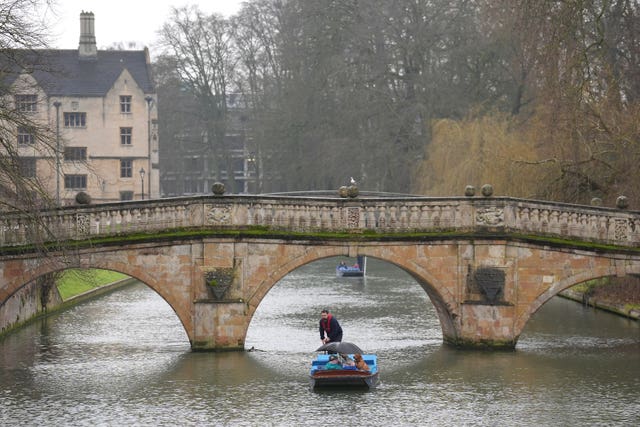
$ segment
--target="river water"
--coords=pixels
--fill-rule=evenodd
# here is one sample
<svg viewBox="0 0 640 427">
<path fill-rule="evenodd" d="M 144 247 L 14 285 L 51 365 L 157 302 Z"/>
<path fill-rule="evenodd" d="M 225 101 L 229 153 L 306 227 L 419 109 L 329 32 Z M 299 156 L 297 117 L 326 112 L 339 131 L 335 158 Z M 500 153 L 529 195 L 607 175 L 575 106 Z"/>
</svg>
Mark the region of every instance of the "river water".
<svg viewBox="0 0 640 427">
<path fill-rule="evenodd" d="M 137 284 L 84 304 L 24 328 L 0 341 L 0 426 L 193 425 L 273 426 L 510 425 L 638 425 L 640 418 L 640 323 L 557 298 L 544 305 L 526 327 L 515 352 L 458 351 L 443 345 L 439 323 L 426 294 L 410 276 L 389 264 L 369 259 L 367 279 L 334 277 L 335 258 L 309 264 L 290 274 L 270 291 L 252 320 L 246 343 L 248 352 L 216 353 L 191 353 L 185 331 L 168 304 L 143 284 Z M 354 341 L 367 352 L 375 352 L 379 357 L 381 385 L 374 391 L 311 391 L 308 386 L 308 367 L 315 350 L 320 344 L 317 326 L 320 309 L 327 307 L 336 315 L 345 330 L 344 341 Z"/>
</svg>

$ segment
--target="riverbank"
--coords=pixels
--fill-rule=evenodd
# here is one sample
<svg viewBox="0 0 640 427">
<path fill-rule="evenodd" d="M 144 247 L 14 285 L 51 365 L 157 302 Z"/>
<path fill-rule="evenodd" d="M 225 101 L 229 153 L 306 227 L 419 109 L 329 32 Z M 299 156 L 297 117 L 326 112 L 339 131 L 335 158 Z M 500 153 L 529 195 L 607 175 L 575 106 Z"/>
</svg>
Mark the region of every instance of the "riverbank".
<svg viewBox="0 0 640 427">
<path fill-rule="evenodd" d="M 101 296 L 125 286 L 135 283 L 137 280 L 121 273 L 104 270 L 76 270 L 72 269 L 65 271 L 61 278 L 56 283 L 59 292 L 62 299 L 62 304 L 54 310 L 56 311 L 61 310 L 88 300 L 94 298 Z"/>
<path fill-rule="evenodd" d="M 120 288 L 137 282 L 137 280 L 121 273 L 104 270 L 91 270 L 69 269 L 60 274 L 43 277 L 27 284 L 6 301 L 0 308 L 0 338 L 36 320 L 67 309 L 93 298 L 101 296 Z"/>
<path fill-rule="evenodd" d="M 117 272 L 105 270 L 92 270 L 70 269 L 64 271 L 56 281 L 56 285 L 61 298 L 64 301 L 77 297 L 83 294 L 90 293 L 107 285 L 113 284 L 129 278 L 127 275 Z"/>
<path fill-rule="evenodd" d="M 578 285 L 564 291 L 559 294 L 562 297 L 576 301 L 589 306 L 607 311 L 636 320 L 640 320 L 640 279 L 631 277 L 618 278 L 597 280 Z"/>
</svg>

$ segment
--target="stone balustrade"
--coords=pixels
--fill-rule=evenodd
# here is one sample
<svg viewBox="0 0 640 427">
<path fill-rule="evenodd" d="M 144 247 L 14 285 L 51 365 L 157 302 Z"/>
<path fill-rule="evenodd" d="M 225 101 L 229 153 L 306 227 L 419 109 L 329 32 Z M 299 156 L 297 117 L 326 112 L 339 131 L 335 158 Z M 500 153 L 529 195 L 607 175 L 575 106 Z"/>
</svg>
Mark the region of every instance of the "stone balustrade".
<svg viewBox="0 0 640 427">
<path fill-rule="evenodd" d="M 236 196 L 204 196 L 115 203 L 63 208 L 39 212 L 35 215 L 4 213 L 0 221 L 0 247 L 16 246 L 42 242 L 86 239 L 92 237 L 137 233 L 151 233 L 171 229 L 240 229 L 244 227 L 261 226 L 272 229 L 299 232 L 327 231 L 356 233 L 368 230 L 387 233 L 442 232 L 507 232 L 531 236 L 556 236 L 569 239 L 632 247 L 640 244 L 640 213 L 626 210 L 499 197 L 481 198 L 431 198 L 423 197 L 342 199 L 334 198 L 250 195 Z"/>
</svg>

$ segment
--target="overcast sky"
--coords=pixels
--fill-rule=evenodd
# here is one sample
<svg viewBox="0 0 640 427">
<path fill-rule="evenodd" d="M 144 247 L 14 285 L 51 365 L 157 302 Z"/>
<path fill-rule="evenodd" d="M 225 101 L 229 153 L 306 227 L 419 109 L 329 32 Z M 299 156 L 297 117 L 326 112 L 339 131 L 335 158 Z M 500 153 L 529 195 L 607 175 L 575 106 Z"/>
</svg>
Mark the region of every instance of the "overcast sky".
<svg viewBox="0 0 640 427">
<path fill-rule="evenodd" d="M 54 6 L 45 12 L 45 21 L 51 25 L 51 47 L 62 49 L 74 49 L 78 47 L 80 26 L 79 16 L 82 11 L 93 12 L 95 16 L 96 41 L 99 49 L 108 47 L 117 42 L 128 42 L 133 41 L 152 48 L 157 38 L 156 32 L 167 19 L 172 6 L 179 7 L 190 4 L 197 4 L 202 11 L 209 13 L 216 12 L 226 16 L 230 16 L 238 11 L 242 0 L 117 0 L 55 0 Z"/>
</svg>

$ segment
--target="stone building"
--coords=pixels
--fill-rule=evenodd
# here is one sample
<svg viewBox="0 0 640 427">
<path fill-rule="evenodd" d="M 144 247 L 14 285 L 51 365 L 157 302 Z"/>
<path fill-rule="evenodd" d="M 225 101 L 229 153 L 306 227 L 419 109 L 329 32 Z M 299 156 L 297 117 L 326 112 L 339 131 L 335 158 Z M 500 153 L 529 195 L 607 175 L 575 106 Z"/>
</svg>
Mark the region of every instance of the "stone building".
<svg viewBox="0 0 640 427">
<path fill-rule="evenodd" d="M 80 17 L 80 37 L 78 50 L 38 50 L 28 53 L 38 65 L 15 74 L 12 81 L 8 82 L 17 110 L 33 115 L 38 122 L 47 122 L 54 131 L 58 156 L 46 155 L 37 147 L 41 142 L 26 128 L 16 127 L 16 143 L 23 173 L 45 182 L 47 190 L 59 200 L 62 205 L 73 203 L 76 195 L 81 191 L 89 194 L 94 203 L 159 197 L 159 187 L 157 113 L 157 98 L 152 80 L 149 50 L 97 50 L 93 12 L 81 12 Z"/>
</svg>

